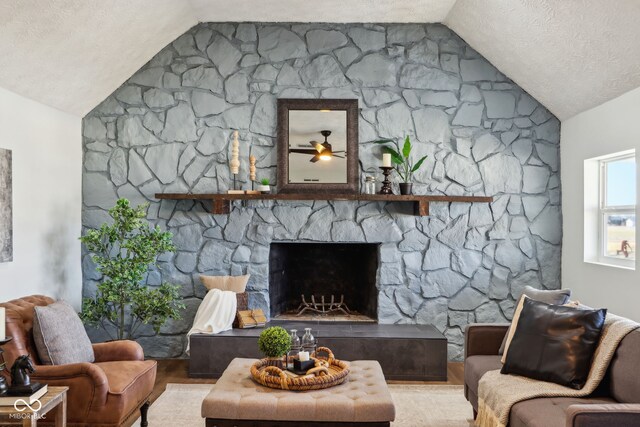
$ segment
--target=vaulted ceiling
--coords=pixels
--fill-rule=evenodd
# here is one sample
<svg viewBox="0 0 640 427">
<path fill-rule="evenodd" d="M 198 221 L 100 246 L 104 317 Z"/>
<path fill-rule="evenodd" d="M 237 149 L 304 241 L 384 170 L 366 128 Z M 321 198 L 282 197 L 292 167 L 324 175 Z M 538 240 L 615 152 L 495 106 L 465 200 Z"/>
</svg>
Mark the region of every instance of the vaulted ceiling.
<svg viewBox="0 0 640 427">
<path fill-rule="evenodd" d="M 620 0 L 608 2 L 600 0 L 375 0 L 327 0 L 311 3 L 306 0 L 0 0 L 0 86 L 40 102 L 82 117 L 112 92 L 163 47 L 198 22 L 217 21 L 312 22 L 442 22 L 451 28 L 502 71 L 546 106 L 562 120 L 640 86 L 640 0 Z"/>
<path fill-rule="evenodd" d="M 593 0 L 457 0 L 444 22 L 506 75 L 516 82 L 562 120 L 598 105 L 640 86 L 640 0 L 617 0 L 613 1 Z"/>
</svg>

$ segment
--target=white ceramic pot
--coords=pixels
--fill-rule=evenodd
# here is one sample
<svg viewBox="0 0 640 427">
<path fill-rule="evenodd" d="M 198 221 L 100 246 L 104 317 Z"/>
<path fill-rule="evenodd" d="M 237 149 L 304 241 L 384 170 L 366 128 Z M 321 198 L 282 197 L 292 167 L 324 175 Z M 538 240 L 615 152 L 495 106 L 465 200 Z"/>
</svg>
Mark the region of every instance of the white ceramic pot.
<svg viewBox="0 0 640 427">
<path fill-rule="evenodd" d="M 270 186 L 268 185 L 258 185 L 257 187 L 257 191 L 259 191 L 264 194 L 269 194 L 270 192 Z"/>
</svg>

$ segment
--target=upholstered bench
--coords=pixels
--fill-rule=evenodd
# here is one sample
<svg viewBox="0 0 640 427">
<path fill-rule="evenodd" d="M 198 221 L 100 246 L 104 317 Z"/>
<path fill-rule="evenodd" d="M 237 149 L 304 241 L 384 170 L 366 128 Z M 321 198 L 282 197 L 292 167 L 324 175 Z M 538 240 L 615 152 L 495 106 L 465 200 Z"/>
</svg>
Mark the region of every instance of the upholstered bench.
<svg viewBox="0 0 640 427">
<path fill-rule="evenodd" d="M 322 390 L 299 392 L 270 389 L 255 383 L 250 377 L 249 371 L 254 359 L 237 358 L 233 360 L 202 403 L 202 417 L 206 419 L 206 427 L 283 426 L 309 426 L 326 427 L 330 426 L 375 427 L 390 426 L 390 422 L 395 419 L 395 408 L 380 365 L 377 361 L 350 361 L 351 370 L 348 380 L 338 386 Z"/>
</svg>

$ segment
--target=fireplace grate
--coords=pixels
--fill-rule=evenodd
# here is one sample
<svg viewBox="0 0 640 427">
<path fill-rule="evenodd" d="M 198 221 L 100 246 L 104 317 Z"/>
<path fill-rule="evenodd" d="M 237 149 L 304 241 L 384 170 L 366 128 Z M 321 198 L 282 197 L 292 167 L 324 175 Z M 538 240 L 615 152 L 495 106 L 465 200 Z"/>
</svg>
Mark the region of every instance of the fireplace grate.
<svg viewBox="0 0 640 427">
<path fill-rule="evenodd" d="M 297 316 L 301 316 L 308 311 L 324 315 L 335 312 L 341 312 L 346 315 L 351 314 L 349 308 L 344 302 L 344 295 L 341 295 L 340 299 L 337 303 L 334 295 L 331 295 L 329 303 L 325 301 L 325 295 L 321 296 L 320 302 L 316 301 L 315 295 L 311 295 L 311 303 L 307 302 L 304 293 L 301 297 L 302 302 L 298 308 L 297 312 Z"/>
</svg>

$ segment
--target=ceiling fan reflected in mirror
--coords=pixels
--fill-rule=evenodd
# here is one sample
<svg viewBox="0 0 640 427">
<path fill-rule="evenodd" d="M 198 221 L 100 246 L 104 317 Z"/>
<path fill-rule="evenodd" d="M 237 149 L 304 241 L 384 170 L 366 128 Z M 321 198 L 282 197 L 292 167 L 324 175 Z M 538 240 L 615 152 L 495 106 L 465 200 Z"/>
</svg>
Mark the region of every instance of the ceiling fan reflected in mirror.
<svg viewBox="0 0 640 427">
<path fill-rule="evenodd" d="M 308 154 L 313 156 L 310 160 L 310 162 L 314 163 L 320 160 L 325 161 L 330 161 L 333 157 L 345 159 L 345 156 L 336 155 L 339 153 L 346 153 L 344 150 L 340 151 L 333 151 L 331 145 L 328 141 L 328 137 L 332 134 L 330 130 L 323 130 L 319 132 L 324 136 L 324 142 L 320 143 L 313 140 L 308 142 L 315 148 L 311 149 L 289 148 L 289 153 L 293 153 Z"/>
</svg>

